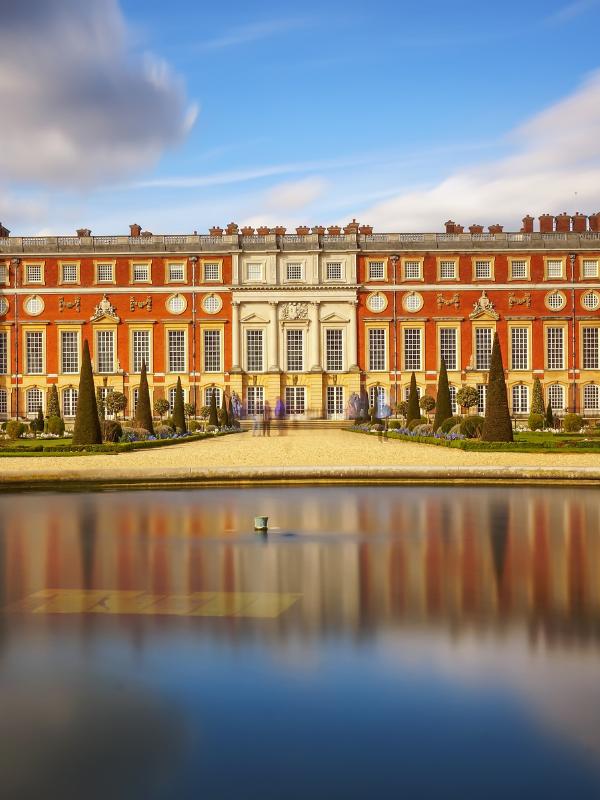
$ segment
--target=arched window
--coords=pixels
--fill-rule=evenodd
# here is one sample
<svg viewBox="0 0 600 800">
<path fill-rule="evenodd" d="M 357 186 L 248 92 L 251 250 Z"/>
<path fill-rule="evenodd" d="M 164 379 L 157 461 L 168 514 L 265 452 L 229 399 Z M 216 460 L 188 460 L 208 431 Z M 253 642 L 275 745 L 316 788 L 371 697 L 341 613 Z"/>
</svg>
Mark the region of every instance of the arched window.
<svg viewBox="0 0 600 800">
<path fill-rule="evenodd" d="M 64 390 L 62 395 L 63 399 L 63 413 L 64 417 L 75 417 L 77 408 L 78 389 L 72 388 L 68 388 Z"/>
<path fill-rule="evenodd" d="M 43 395 L 42 390 L 36 387 L 34 387 L 27 390 L 26 395 L 26 412 L 28 416 L 33 416 L 37 415 L 39 409 L 43 407 Z"/>
<path fill-rule="evenodd" d="M 210 405 L 212 395 L 214 392 L 216 400 L 216 404 L 218 408 L 221 406 L 222 398 L 221 389 L 218 387 L 207 387 L 205 390 L 205 404 L 206 406 Z"/>
<path fill-rule="evenodd" d="M 583 395 L 584 401 L 584 410 L 596 410 L 600 409 L 600 386 L 596 384 L 590 384 L 585 386 Z"/>
<path fill-rule="evenodd" d="M 523 413 L 524 414 L 529 412 L 529 391 L 526 385 L 519 384 L 512 387 L 512 409 L 515 414 Z"/>
<path fill-rule="evenodd" d="M 0 415 L 8 415 L 8 391 L 4 388 L 0 388 Z"/>
<path fill-rule="evenodd" d="M 375 409 L 375 413 L 379 416 L 383 405 L 386 403 L 386 396 L 385 387 L 374 385 L 369 388 L 369 407 L 373 407 Z"/>
<path fill-rule="evenodd" d="M 172 413 L 174 409 L 175 396 L 176 392 L 176 387 L 171 387 L 168 392 L 169 408 L 170 413 Z M 187 390 L 183 389 L 183 396 L 184 404 L 186 401 L 186 391 Z"/>
<path fill-rule="evenodd" d="M 405 400 L 408 401 L 410 393 L 410 385 L 405 386 Z M 421 387 L 417 385 L 417 395 L 420 400 L 421 397 Z"/>
<path fill-rule="evenodd" d="M 560 412 L 564 410 L 565 403 L 564 400 L 564 387 L 558 384 L 553 384 L 547 387 L 548 401 L 549 401 L 552 409 L 555 412 Z"/>
</svg>

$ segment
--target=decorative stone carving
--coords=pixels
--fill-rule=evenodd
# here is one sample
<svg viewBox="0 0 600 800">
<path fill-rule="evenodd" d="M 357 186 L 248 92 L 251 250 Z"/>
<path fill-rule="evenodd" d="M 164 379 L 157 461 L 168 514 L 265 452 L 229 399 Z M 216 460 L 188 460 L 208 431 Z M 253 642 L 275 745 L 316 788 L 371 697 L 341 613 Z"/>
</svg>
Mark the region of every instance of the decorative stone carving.
<svg viewBox="0 0 600 800">
<path fill-rule="evenodd" d="M 518 299 L 515 294 L 511 292 L 508 299 L 508 303 L 511 308 L 516 305 L 523 305 L 527 307 L 531 306 L 531 293 L 526 293 Z"/>
<path fill-rule="evenodd" d="M 98 320 L 104 317 L 108 317 L 114 319 L 118 323 L 120 319 L 116 312 L 116 310 L 109 301 L 108 297 L 105 293 L 102 299 L 95 308 L 93 314 L 90 319 L 93 322 Z"/>
<path fill-rule="evenodd" d="M 499 319 L 499 314 L 495 310 L 492 302 L 489 298 L 485 289 L 483 289 L 480 298 L 473 304 L 473 311 L 469 316 L 470 319 L 474 319 L 482 314 L 486 314 L 495 319 Z"/>
<path fill-rule="evenodd" d="M 58 303 L 59 311 L 62 312 L 66 309 L 75 309 L 79 314 L 80 310 L 80 297 L 78 296 L 74 298 L 70 301 L 65 301 L 64 297 L 60 296 Z"/>
<path fill-rule="evenodd" d="M 134 312 L 137 308 L 141 309 L 145 308 L 149 311 L 153 310 L 152 309 L 152 296 L 148 295 L 145 300 L 136 301 L 135 296 L 130 296 L 130 310 Z"/>
<path fill-rule="evenodd" d="M 443 293 L 438 293 L 436 302 L 439 309 L 445 306 L 454 306 L 457 310 L 460 306 L 460 297 L 457 291 L 452 296 L 448 298 L 444 298 Z"/>
<path fill-rule="evenodd" d="M 281 319 L 286 320 L 302 320 L 308 318 L 308 303 L 291 302 L 282 305 L 281 310 Z"/>
</svg>

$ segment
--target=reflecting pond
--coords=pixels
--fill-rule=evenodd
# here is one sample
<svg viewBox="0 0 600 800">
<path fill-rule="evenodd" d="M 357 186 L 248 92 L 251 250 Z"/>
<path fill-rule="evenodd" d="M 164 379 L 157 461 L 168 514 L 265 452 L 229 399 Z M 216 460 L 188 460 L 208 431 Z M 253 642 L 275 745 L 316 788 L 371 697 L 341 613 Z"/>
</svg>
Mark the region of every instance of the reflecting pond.
<svg viewBox="0 0 600 800">
<path fill-rule="evenodd" d="M 600 794 L 600 506 L 597 488 L 369 487 L 341 487 L 0 495 L 0 787 L 7 798 L 231 798 L 463 798 L 598 798 Z M 271 529 L 266 538 L 251 531 L 255 514 L 269 515 Z"/>
</svg>

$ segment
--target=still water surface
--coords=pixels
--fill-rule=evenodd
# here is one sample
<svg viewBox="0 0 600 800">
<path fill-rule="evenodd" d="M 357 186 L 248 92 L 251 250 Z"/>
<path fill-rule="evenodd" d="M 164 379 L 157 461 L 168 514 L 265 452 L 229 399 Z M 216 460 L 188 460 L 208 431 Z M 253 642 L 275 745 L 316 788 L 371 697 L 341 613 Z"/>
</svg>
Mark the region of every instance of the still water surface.
<svg viewBox="0 0 600 800">
<path fill-rule="evenodd" d="M 595 488 L 333 488 L 0 495 L 0 796 L 10 798 L 241 799 L 352 798 L 600 798 L 600 505 Z M 266 539 L 251 532 L 253 516 L 267 513 L 274 529 Z"/>
</svg>

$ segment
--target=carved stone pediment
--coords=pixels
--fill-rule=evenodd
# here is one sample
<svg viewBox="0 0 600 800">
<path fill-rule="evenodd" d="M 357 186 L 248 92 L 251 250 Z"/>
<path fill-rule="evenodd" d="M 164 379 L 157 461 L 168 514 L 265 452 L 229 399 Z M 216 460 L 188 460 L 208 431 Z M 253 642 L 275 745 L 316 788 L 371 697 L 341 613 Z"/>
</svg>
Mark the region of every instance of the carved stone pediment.
<svg viewBox="0 0 600 800">
<path fill-rule="evenodd" d="M 489 298 L 485 289 L 483 289 L 480 297 L 475 302 L 473 306 L 473 310 L 469 316 L 471 320 L 478 318 L 486 317 L 489 319 L 495 320 L 499 319 L 499 314 L 495 310 L 492 302 Z"/>
<path fill-rule="evenodd" d="M 267 324 L 269 321 L 260 316 L 255 313 L 250 314 L 241 318 L 241 322 L 248 323 L 246 322 L 256 323 Z"/>
<path fill-rule="evenodd" d="M 94 322 L 104 318 L 108 318 L 113 320 L 118 323 L 121 318 L 117 315 L 115 307 L 109 301 L 107 294 L 104 294 L 102 299 L 95 307 L 93 315 L 90 317 L 90 321 Z"/>
<path fill-rule="evenodd" d="M 321 322 L 338 323 L 348 323 L 349 319 L 341 316 L 335 313 L 332 313 L 322 318 L 321 317 Z"/>
</svg>

